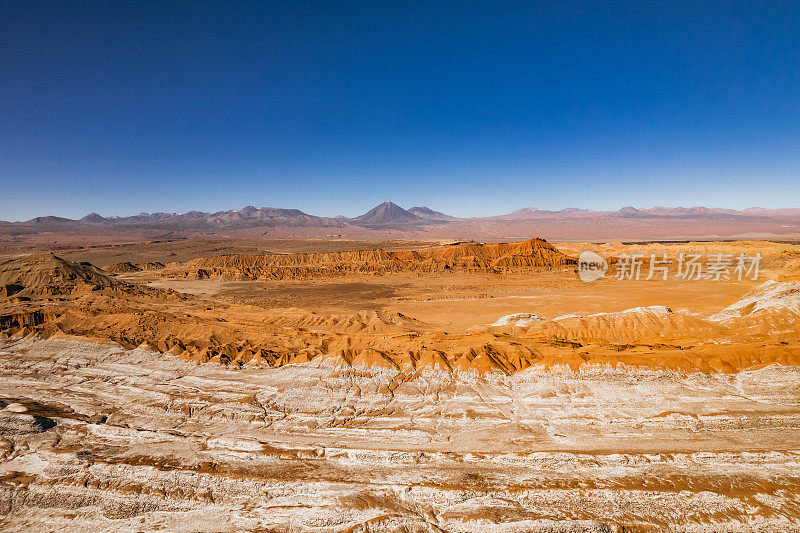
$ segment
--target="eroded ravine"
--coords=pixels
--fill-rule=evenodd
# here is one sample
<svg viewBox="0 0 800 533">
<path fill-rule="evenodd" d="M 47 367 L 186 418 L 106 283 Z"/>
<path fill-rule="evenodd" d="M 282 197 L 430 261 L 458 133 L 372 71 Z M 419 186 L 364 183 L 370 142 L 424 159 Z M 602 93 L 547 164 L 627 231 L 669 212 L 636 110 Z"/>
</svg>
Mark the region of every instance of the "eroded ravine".
<svg viewBox="0 0 800 533">
<path fill-rule="evenodd" d="M 71 341 L 22 340 L 4 344 L 1 351 L 3 460 L 0 465 L 6 529 L 11 530 L 47 523 L 104 530 L 162 526 L 171 529 L 190 517 L 196 529 L 300 528 L 337 531 L 367 523 L 459 531 L 494 523 L 494 527 L 546 527 L 549 520 L 565 520 L 580 530 L 602 530 L 603 524 L 713 531 L 716 527 L 792 528 L 798 516 L 800 417 L 797 368 L 776 366 L 726 375 L 586 366 L 581 370 L 533 368 L 513 375 L 357 369 L 310 363 L 274 368 L 237 369 L 195 364 L 144 350 L 130 351 Z"/>
</svg>

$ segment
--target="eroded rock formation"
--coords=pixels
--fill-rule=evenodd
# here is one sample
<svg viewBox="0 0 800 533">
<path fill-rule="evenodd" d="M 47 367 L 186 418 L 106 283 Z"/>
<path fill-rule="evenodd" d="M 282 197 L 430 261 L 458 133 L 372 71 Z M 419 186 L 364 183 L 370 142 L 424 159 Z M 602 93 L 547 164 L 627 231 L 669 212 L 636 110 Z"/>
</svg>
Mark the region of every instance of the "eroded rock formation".
<svg viewBox="0 0 800 533">
<path fill-rule="evenodd" d="M 498 273 L 503 272 L 558 268 L 576 264 L 574 259 L 564 254 L 543 239 L 533 239 L 515 243 L 461 243 L 416 251 L 392 251 L 376 250 L 328 253 L 274 255 L 224 255 L 190 261 L 181 267 L 167 271 L 164 275 L 182 275 L 200 278 L 215 277 L 230 279 L 303 279 L 323 277 L 340 277 L 357 274 L 383 274 L 401 272 L 435 273 L 449 271 Z"/>
</svg>

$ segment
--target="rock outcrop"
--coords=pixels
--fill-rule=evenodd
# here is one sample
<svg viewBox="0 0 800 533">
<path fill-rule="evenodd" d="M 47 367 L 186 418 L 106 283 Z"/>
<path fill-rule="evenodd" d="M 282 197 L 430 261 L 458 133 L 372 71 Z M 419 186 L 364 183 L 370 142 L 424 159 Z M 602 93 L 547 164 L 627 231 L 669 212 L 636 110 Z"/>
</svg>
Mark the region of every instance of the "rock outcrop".
<svg viewBox="0 0 800 533">
<path fill-rule="evenodd" d="M 176 269 L 171 269 L 164 274 L 201 278 L 214 277 L 229 279 L 301 279 L 335 277 L 359 274 L 383 274 L 401 272 L 433 273 L 451 271 L 496 273 L 537 269 L 548 269 L 559 268 L 575 264 L 575 259 L 565 255 L 545 240 L 536 238 L 527 241 L 511 243 L 494 243 L 486 244 L 470 242 L 416 251 L 389 251 L 379 250 L 302 254 L 268 255 L 224 255 L 193 260 Z"/>
<path fill-rule="evenodd" d="M 89 263 L 77 263 L 64 260 L 52 254 L 37 254 L 0 263 L 0 287 L 4 287 L 6 296 L 14 295 L 21 297 L 70 294 L 80 289 L 96 290 L 102 288 L 118 288 L 124 286 L 124 283 L 110 276 L 102 270 Z"/>
</svg>

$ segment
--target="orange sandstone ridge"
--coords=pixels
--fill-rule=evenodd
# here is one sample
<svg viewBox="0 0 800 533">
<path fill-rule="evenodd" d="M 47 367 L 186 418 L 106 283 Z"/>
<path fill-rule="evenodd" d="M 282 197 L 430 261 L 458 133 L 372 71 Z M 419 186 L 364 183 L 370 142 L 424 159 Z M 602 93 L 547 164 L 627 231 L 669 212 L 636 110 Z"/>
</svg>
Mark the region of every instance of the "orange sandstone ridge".
<svg viewBox="0 0 800 533">
<path fill-rule="evenodd" d="M 575 260 L 561 252 L 545 240 L 537 238 L 522 242 L 493 244 L 463 243 L 416 251 L 389 251 L 379 250 L 302 254 L 270 255 L 226 255 L 190 261 L 178 269 L 172 270 L 167 274 L 190 276 L 199 278 L 216 277 L 231 279 L 301 279 L 313 277 L 329 277 L 359 274 L 383 274 L 397 272 L 415 272 L 428 273 L 452 271 L 496 273 L 536 268 L 555 268 L 575 264 Z"/>
<path fill-rule="evenodd" d="M 354 367 L 378 367 L 409 372 L 430 370 L 512 374 L 534 365 L 579 367 L 586 364 L 627 365 L 688 371 L 729 372 L 776 363 L 800 365 L 800 311 L 797 306 L 798 283 L 770 281 L 715 315 L 702 317 L 656 305 L 619 312 L 544 318 L 528 313 L 504 317 L 493 324 L 469 328 L 442 329 L 389 309 L 348 313 L 318 313 L 304 309 L 238 305 L 206 295 L 186 295 L 123 280 L 89 264 L 69 262 L 52 255 L 39 255 L 0 263 L 0 331 L 4 336 L 77 337 L 134 348 L 141 346 L 191 360 L 226 364 L 275 366 L 303 362 Z M 390 275 L 415 271 L 433 276 L 455 273 L 527 273 L 534 282 L 541 271 L 560 276 L 575 276 L 567 267 L 575 261 L 545 241 L 534 239 L 510 244 L 463 243 L 417 251 L 370 251 L 279 255 L 229 255 L 196 260 L 156 273 L 162 276 L 188 276 L 245 279 L 288 279 L 344 277 L 350 274 Z"/>
<path fill-rule="evenodd" d="M 147 270 L 158 270 L 164 268 L 165 265 L 159 262 L 151 262 L 137 263 L 135 264 L 127 261 L 117 263 L 103 266 L 104 271 L 117 274 L 118 273 L 122 273 L 137 272 Z"/>
</svg>

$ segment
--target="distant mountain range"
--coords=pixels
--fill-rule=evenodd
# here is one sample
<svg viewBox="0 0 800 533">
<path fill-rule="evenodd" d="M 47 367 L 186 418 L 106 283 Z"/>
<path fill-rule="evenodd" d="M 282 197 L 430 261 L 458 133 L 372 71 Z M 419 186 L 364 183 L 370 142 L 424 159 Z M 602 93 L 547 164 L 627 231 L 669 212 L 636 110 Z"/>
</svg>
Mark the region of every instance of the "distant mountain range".
<svg viewBox="0 0 800 533">
<path fill-rule="evenodd" d="M 307 214 L 297 209 L 283 209 L 268 207 L 257 208 L 252 206 L 248 206 L 240 210 L 221 211 L 212 213 L 193 211 L 182 213 L 145 213 L 124 217 L 104 217 L 96 213 L 91 213 L 77 220 L 48 216 L 35 218 L 18 224 L 45 226 L 93 225 L 135 227 L 145 226 L 154 228 L 195 230 L 200 229 L 290 226 L 299 227 L 341 227 L 346 224 L 346 219 L 322 217 Z"/>
<path fill-rule="evenodd" d="M 507 214 L 488 217 L 457 218 L 424 206 L 414 207 L 407 210 L 390 201 L 386 201 L 360 216 L 349 218 L 343 216 L 331 217 L 315 216 L 296 209 L 248 206 L 239 210 L 220 211 L 212 213 L 193 211 L 182 213 L 145 213 L 124 217 L 104 217 L 96 213 L 91 213 L 78 220 L 52 216 L 41 216 L 22 222 L 1 222 L 5 225 L 41 228 L 46 227 L 141 227 L 171 230 L 204 230 L 264 227 L 320 227 L 341 228 L 351 226 L 371 228 L 408 227 L 445 224 L 463 221 L 515 221 L 568 218 L 585 219 L 589 218 L 694 219 L 731 219 L 800 217 L 800 209 L 767 209 L 755 207 L 741 210 L 697 206 L 691 207 L 669 207 L 657 206 L 645 208 L 624 207 L 616 211 L 602 211 L 568 208 L 557 211 L 526 207 Z"/>
</svg>

